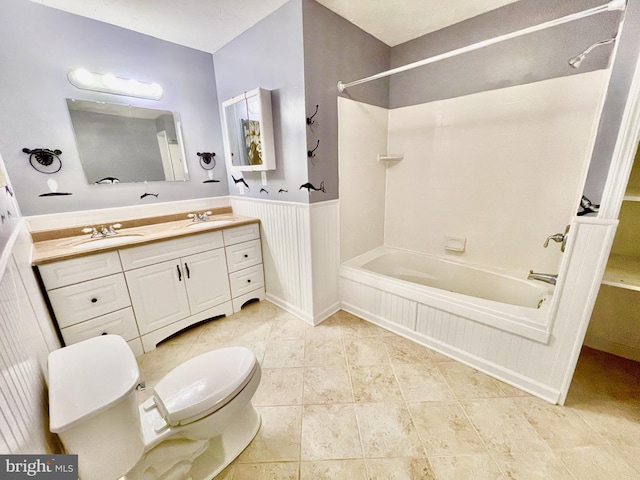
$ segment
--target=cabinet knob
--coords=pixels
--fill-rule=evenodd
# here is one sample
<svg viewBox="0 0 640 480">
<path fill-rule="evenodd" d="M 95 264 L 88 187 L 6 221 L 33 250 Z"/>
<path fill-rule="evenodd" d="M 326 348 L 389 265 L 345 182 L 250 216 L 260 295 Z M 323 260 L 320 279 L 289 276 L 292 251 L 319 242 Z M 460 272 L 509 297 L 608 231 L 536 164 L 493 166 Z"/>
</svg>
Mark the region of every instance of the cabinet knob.
<svg viewBox="0 0 640 480">
<path fill-rule="evenodd" d="M 248 258 L 248 254 L 244 254 L 244 258 Z"/>
<path fill-rule="evenodd" d="M 96 303 L 97 302 L 97 298 L 92 298 L 91 301 L 92 303 Z"/>
<path fill-rule="evenodd" d="M 251 279 L 249 279 L 248 278 L 247 283 L 250 283 L 251 281 Z"/>
<path fill-rule="evenodd" d="M 101 335 L 103 336 L 109 334 L 106 332 L 102 332 Z"/>
</svg>

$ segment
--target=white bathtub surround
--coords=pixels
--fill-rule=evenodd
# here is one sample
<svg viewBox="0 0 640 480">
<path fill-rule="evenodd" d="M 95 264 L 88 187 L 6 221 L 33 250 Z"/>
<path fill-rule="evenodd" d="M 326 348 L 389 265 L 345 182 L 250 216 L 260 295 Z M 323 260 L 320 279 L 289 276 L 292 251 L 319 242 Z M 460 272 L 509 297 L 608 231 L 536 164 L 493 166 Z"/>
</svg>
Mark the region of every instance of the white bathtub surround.
<svg viewBox="0 0 640 480">
<path fill-rule="evenodd" d="M 267 298 L 277 305 L 313 325 L 318 324 L 340 308 L 338 293 L 339 246 L 338 229 L 339 204 L 336 200 L 312 204 L 304 204 L 245 198 L 231 197 L 230 201 L 233 211 L 238 214 L 261 219 L 263 257 Z"/>
<path fill-rule="evenodd" d="M 389 110 L 389 151 L 404 153 L 404 160 L 387 170 L 385 226 L 385 245 L 436 255 L 444 254 L 443 244 L 447 236 L 467 237 L 466 252 L 460 257 L 470 262 L 513 270 L 555 272 L 561 256 L 559 246 L 553 243 L 546 249 L 541 247 L 547 236 L 562 231 L 576 213 L 597 127 L 603 97 L 609 76 L 608 69 L 589 73 L 564 77 L 419 105 Z M 341 160 L 364 163 L 366 159 L 341 156 Z"/>
<path fill-rule="evenodd" d="M 352 101 L 338 96 L 339 133 L 339 186 L 340 208 L 340 257 L 343 262 L 384 244 L 384 222 L 386 175 L 387 168 L 395 168 L 394 164 L 377 161 L 379 153 L 387 151 L 388 110 L 383 108 Z"/>
<path fill-rule="evenodd" d="M 565 252 L 559 274 L 559 283 L 554 293 L 555 300 L 541 309 L 529 309 L 530 316 L 523 316 L 526 308 L 512 309 L 510 305 L 497 306 L 483 302 L 471 301 L 406 282 L 382 277 L 347 264 L 341 267 L 340 295 L 343 309 L 449 356 L 553 403 L 563 403 L 600 283 L 617 222 L 577 217 L 572 224 L 572 237 Z"/>
</svg>

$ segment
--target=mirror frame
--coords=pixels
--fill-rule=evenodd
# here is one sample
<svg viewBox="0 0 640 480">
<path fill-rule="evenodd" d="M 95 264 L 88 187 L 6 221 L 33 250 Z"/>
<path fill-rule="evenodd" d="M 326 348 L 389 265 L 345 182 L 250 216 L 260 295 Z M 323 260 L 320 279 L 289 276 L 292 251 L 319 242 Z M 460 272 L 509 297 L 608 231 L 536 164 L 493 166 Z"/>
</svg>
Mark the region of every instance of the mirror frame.
<svg viewBox="0 0 640 480">
<path fill-rule="evenodd" d="M 222 103 L 223 140 L 225 153 L 225 159 L 228 171 L 258 171 L 275 170 L 276 166 L 271 97 L 271 91 L 260 88 L 255 89 L 234 97 Z M 227 107 L 246 101 L 253 97 L 257 97 L 258 114 L 257 114 L 260 125 L 260 137 L 262 145 L 262 165 L 234 165 L 232 151 L 230 147 L 232 139 L 238 137 L 237 126 L 228 119 L 226 111 Z"/>
</svg>

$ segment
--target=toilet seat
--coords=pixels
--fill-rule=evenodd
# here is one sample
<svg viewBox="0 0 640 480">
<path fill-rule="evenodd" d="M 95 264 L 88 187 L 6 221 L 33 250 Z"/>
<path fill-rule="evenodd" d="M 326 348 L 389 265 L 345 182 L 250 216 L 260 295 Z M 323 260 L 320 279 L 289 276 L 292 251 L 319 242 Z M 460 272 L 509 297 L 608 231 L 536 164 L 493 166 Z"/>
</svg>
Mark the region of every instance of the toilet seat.
<svg viewBox="0 0 640 480">
<path fill-rule="evenodd" d="M 258 368 L 258 361 L 249 348 L 236 346 L 219 349 L 202 354 L 185 362 L 170 372 L 158 382 L 154 389 L 154 402 L 167 424 L 174 427 L 188 424 L 207 416 L 220 409 L 234 398 L 249 382 Z"/>
</svg>

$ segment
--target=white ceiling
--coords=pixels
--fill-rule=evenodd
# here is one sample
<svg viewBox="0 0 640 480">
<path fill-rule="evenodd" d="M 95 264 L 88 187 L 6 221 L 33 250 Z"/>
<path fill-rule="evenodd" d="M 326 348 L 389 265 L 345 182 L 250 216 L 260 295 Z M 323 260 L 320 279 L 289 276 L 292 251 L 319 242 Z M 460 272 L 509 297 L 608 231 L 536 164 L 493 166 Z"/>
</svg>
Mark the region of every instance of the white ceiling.
<svg viewBox="0 0 640 480">
<path fill-rule="evenodd" d="M 31 0 L 38 3 L 150 35 L 154 37 L 208 52 L 214 52 L 287 2 L 289 0 Z M 322 4 L 390 46 L 393 46 L 516 1 L 510 0 L 317 0 Z"/>
</svg>

